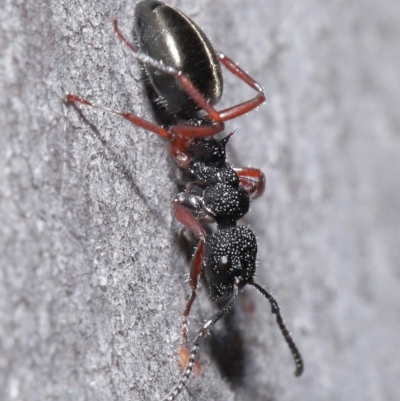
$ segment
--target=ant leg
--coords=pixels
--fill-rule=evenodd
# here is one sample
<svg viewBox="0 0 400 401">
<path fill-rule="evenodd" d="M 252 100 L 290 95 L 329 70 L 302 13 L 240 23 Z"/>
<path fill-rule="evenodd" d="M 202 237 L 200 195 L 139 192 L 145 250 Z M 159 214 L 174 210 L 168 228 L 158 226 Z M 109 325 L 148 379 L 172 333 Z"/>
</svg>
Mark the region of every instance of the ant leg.
<svg viewBox="0 0 400 401">
<path fill-rule="evenodd" d="M 254 168 L 233 168 L 239 177 L 240 183 L 243 186 L 250 197 L 251 201 L 261 196 L 265 189 L 265 176 L 261 170 Z"/>
<path fill-rule="evenodd" d="M 208 113 L 209 118 L 214 124 L 210 126 L 194 126 L 183 124 L 174 125 L 171 129 L 174 133 L 187 137 L 203 137 L 212 136 L 220 132 L 224 129 L 224 123 L 216 109 L 208 103 L 207 99 L 202 95 L 187 76 L 180 71 L 168 66 L 167 66 L 160 61 L 156 60 L 145 54 L 140 52 L 137 46 L 128 41 L 119 29 L 116 18 L 113 23 L 114 30 L 119 40 L 120 40 L 130 49 L 135 53 L 135 57 L 140 61 L 157 69 L 173 76 L 178 82 L 194 102 L 202 109 Z"/>
<path fill-rule="evenodd" d="M 177 164 L 183 169 L 187 169 L 190 162 L 190 158 L 187 153 L 186 138 L 174 135 L 163 127 L 137 116 L 129 112 L 123 112 L 96 104 L 74 94 L 66 94 L 64 100 L 66 104 L 74 103 L 78 103 L 115 114 L 120 116 L 137 126 L 157 134 L 162 137 L 170 140 L 169 149 Z M 215 134 L 213 133 L 209 133 L 206 136 Z"/>
<path fill-rule="evenodd" d="M 191 263 L 189 283 L 191 290 L 191 294 L 187 302 L 183 313 L 182 332 L 183 343 L 186 344 L 188 340 L 187 333 L 188 335 L 188 318 L 192 306 L 197 294 L 197 290 L 199 279 L 202 269 L 203 258 L 205 238 L 206 235 L 204 229 L 194 215 L 184 206 L 180 202 L 179 195 L 172 201 L 173 212 L 178 221 L 179 221 L 186 227 L 193 231 L 194 234 L 199 241 Z"/>
<path fill-rule="evenodd" d="M 218 321 L 222 317 L 228 314 L 232 308 L 234 303 L 237 298 L 240 284 L 237 278 L 234 284 L 233 293 L 231 298 L 226 306 L 218 311 L 211 319 L 207 320 L 199 331 L 196 337 L 191 350 L 187 366 L 185 370 L 182 374 L 181 379 L 178 384 L 174 387 L 170 393 L 163 401 L 174 401 L 177 397 L 182 391 L 186 383 L 192 372 L 194 366 L 198 351 L 201 340 L 207 336 L 212 328 Z"/>
<path fill-rule="evenodd" d="M 137 46 L 131 42 L 127 40 L 120 30 L 119 31 L 118 22 L 116 18 L 112 18 L 113 27 L 114 31 L 116 34 L 118 39 L 131 50 L 135 53 L 139 53 L 139 50 Z"/>
<path fill-rule="evenodd" d="M 204 229 L 194 215 L 184 206 L 180 203 L 179 194 L 172 200 L 172 206 L 174 215 L 181 224 L 193 231 L 196 238 L 204 242 L 206 237 L 206 234 Z"/>
<path fill-rule="evenodd" d="M 120 116 L 134 124 L 142 128 L 150 131 L 159 135 L 164 138 L 170 138 L 170 134 L 167 130 L 162 127 L 148 121 L 131 113 L 127 112 L 123 112 L 106 107 L 101 106 L 93 103 L 83 98 L 73 94 L 67 94 L 64 99 L 65 103 L 80 103 L 87 106 L 106 111 Z"/>
<path fill-rule="evenodd" d="M 274 297 L 258 284 L 254 282 L 249 282 L 249 284 L 253 286 L 270 302 L 272 309 L 272 313 L 276 315 L 276 320 L 285 340 L 288 345 L 293 357 L 296 367 L 295 376 L 299 376 L 303 373 L 304 365 L 302 357 L 295 343 L 294 342 L 290 333 L 283 321 L 282 317 L 280 313 L 280 309 L 278 304 Z"/>
<path fill-rule="evenodd" d="M 221 63 L 225 68 L 244 82 L 258 93 L 254 98 L 231 107 L 218 112 L 220 117 L 222 121 L 226 121 L 240 116 L 248 112 L 253 110 L 262 104 L 266 99 L 263 88 L 251 77 L 243 70 L 238 66 L 229 58 L 222 53 L 218 53 L 218 56 Z"/>
<path fill-rule="evenodd" d="M 191 288 L 191 294 L 187 302 L 183 313 L 182 332 L 182 337 L 185 344 L 188 342 L 188 319 L 192 305 L 197 295 L 197 290 L 199 279 L 202 269 L 203 258 L 204 250 L 204 241 L 200 240 L 198 244 L 194 255 L 192 261 L 190 269 L 189 284 Z"/>
<path fill-rule="evenodd" d="M 192 260 L 190 270 L 189 284 L 191 288 L 191 293 L 189 298 L 187 301 L 183 314 L 183 319 L 181 329 L 182 342 L 178 349 L 178 353 L 179 363 L 181 371 L 184 371 L 189 361 L 189 352 L 187 347 L 188 341 L 188 335 L 189 327 L 188 318 L 190 314 L 191 308 L 197 295 L 197 290 L 199 279 L 201 273 L 203 260 L 204 246 L 204 241 L 200 240 Z M 195 373 L 200 373 L 200 365 L 196 363 Z"/>
</svg>

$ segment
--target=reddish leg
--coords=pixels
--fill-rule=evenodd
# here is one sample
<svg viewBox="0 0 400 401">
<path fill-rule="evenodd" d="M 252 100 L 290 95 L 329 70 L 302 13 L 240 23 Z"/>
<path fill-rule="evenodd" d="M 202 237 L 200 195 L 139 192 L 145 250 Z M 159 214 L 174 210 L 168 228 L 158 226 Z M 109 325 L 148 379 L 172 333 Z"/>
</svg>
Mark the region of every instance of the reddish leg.
<svg viewBox="0 0 400 401">
<path fill-rule="evenodd" d="M 189 352 L 187 348 L 188 340 L 188 319 L 192 305 L 196 297 L 199 278 L 201 273 L 202 267 L 203 256 L 204 248 L 204 241 L 200 240 L 193 257 L 190 270 L 190 274 L 189 283 L 191 287 L 191 294 L 186 304 L 183 314 L 182 328 L 181 333 L 183 341 L 178 350 L 179 363 L 181 371 L 184 371 L 188 364 L 189 360 Z M 196 375 L 200 374 L 201 369 L 200 365 L 198 361 L 196 361 L 194 370 Z"/>
<path fill-rule="evenodd" d="M 236 168 L 234 169 L 238 176 L 241 184 L 249 195 L 252 201 L 262 195 L 265 189 L 265 176 L 259 169 L 251 168 Z"/>
<path fill-rule="evenodd" d="M 171 139 L 176 134 L 183 137 L 183 139 L 199 137 L 207 137 L 212 136 L 220 132 L 224 129 L 224 124 L 219 122 L 211 126 L 204 126 L 174 125 L 168 130 L 151 122 L 129 112 L 116 110 L 93 103 L 82 97 L 72 94 L 66 94 L 64 101 L 67 103 L 78 103 L 109 112 L 120 116 L 134 124 L 140 127 L 155 133 L 163 137 Z"/>
<path fill-rule="evenodd" d="M 266 99 L 263 89 L 257 82 L 238 66 L 228 57 L 222 53 L 218 53 L 219 60 L 223 66 L 253 89 L 259 93 L 253 98 L 247 101 L 243 102 L 221 111 L 219 111 L 219 115 L 222 121 L 227 121 L 235 118 L 245 114 L 253 110 L 262 104 Z"/>
<path fill-rule="evenodd" d="M 134 124 L 142 128 L 150 131 L 162 137 L 170 140 L 170 152 L 179 166 L 184 169 L 187 169 L 191 160 L 187 154 L 187 140 L 184 136 L 174 135 L 169 131 L 164 128 L 129 112 L 123 112 L 110 108 L 101 106 L 93 103 L 83 98 L 73 94 L 67 94 L 63 100 L 67 103 L 80 103 L 87 106 L 113 113 L 120 116 Z"/>
<path fill-rule="evenodd" d="M 217 124 L 221 124 L 219 130 L 208 135 L 205 129 L 209 128 L 209 131 L 213 131 L 220 126 L 214 124 L 212 127 L 194 127 L 186 125 L 181 125 L 172 127 L 173 131 L 189 137 L 204 137 L 213 135 L 223 130 L 223 122 L 236 118 L 253 110 L 265 102 L 266 98 L 262 87 L 257 82 L 238 66 L 229 58 L 222 53 L 218 53 L 219 60 L 223 66 L 253 89 L 259 92 L 255 97 L 249 100 L 230 107 L 221 111 L 216 111 L 204 98 L 196 89 L 188 78 L 183 75 L 177 75 L 173 74 L 179 81 L 190 97 L 204 110 L 209 114 L 204 118 L 208 118 Z M 181 77 L 185 77 L 185 80 L 179 79 Z M 208 110 L 213 109 L 213 114 Z"/>
<path fill-rule="evenodd" d="M 174 215 L 180 223 L 181 223 L 186 227 L 193 231 L 196 238 L 204 242 L 206 237 L 205 231 L 195 216 L 185 207 L 180 204 L 177 197 L 175 197 L 172 202 L 172 206 Z"/>
<path fill-rule="evenodd" d="M 182 206 L 175 197 L 172 203 L 173 212 L 178 221 L 179 221 L 186 227 L 193 231 L 196 238 L 200 240 L 197 247 L 191 263 L 189 283 L 191 290 L 191 294 L 187 302 L 183 313 L 182 334 L 184 344 L 187 344 L 188 340 L 187 336 L 188 332 L 188 318 L 192 306 L 197 294 L 197 290 L 199 279 L 202 269 L 205 238 L 205 233 L 204 229 L 196 218 L 186 207 Z"/>
<path fill-rule="evenodd" d="M 109 112 L 116 114 L 120 116 L 134 124 L 144 129 L 148 130 L 161 136 L 165 138 L 170 138 L 170 134 L 167 130 L 162 127 L 155 124 L 135 115 L 128 112 L 123 112 L 106 107 L 101 106 L 93 103 L 87 100 L 76 95 L 70 94 L 65 95 L 65 103 L 78 103 Z"/>
<path fill-rule="evenodd" d="M 197 289 L 200 275 L 202 270 L 202 266 L 204 249 L 204 241 L 200 240 L 193 257 L 191 265 L 190 272 L 189 284 L 191 288 L 191 294 L 186 304 L 183 314 L 182 331 L 182 335 L 185 345 L 188 341 L 188 336 L 187 338 L 188 330 L 188 319 L 192 305 L 197 295 Z"/>
</svg>

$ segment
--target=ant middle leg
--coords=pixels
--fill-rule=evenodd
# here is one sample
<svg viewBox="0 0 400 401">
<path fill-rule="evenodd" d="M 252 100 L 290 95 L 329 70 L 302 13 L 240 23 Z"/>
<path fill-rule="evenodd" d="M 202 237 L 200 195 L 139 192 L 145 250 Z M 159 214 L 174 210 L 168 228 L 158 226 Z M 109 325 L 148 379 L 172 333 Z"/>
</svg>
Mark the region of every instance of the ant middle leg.
<svg viewBox="0 0 400 401">
<path fill-rule="evenodd" d="M 243 186 L 250 197 L 251 201 L 259 197 L 263 194 L 266 185 L 266 181 L 264 173 L 260 169 L 252 168 L 248 168 L 234 168 L 235 171 L 239 178 L 241 185 Z"/>
</svg>

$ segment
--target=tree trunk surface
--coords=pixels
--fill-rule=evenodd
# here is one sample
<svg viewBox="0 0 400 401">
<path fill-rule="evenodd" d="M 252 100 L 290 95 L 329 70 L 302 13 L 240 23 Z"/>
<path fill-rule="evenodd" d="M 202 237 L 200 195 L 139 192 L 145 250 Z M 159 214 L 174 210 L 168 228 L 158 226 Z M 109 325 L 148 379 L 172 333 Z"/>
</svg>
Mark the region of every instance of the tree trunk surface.
<svg viewBox="0 0 400 401">
<path fill-rule="evenodd" d="M 400 112 L 400 13 L 396 0 L 377 1 L 256 0 L 184 0 L 171 2 L 202 26 L 216 48 L 233 58 L 265 88 L 268 100 L 259 110 L 229 123 L 227 130 L 238 127 L 229 144 L 229 162 L 236 166 L 260 167 L 267 177 L 266 194 L 255 201 L 243 224 L 250 224 L 259 239 L 257 282 L 273 293 L 306 363 L 303 377 L 293 377 L 294 364 L 266 300 L 251 288 L 244 289 L 231 315 L 219 323 L 201 346 L 199 357 L 201 371 L 191 377 L 179 400 L 270 401 L 394 401 L 399 399 L 400 365 Z M 131 37 L 135 1 L 46 1 L 26 2 L 5 0 L 0 17 L 0 400 L 133 401 L 161 400 L 180 378 L 177 355 L 182 311 L 189 292 L 187 277 L 192 249 L 181 246 L 181 226 L 172 218 L 170 202 L 177 190 L 181 172 L 170 155 L 165 140 L 107 112 L 62 104 L 65 92 L 78 94 L 100 104 L 153 119 L 138 62 L 113 34 L 110 16 L 117 16 L 121 30 Z M 245 85 L 225 72 L 224 96 L 219 108 L 229 107 L 254 95 Z M 200 323 L 215 311 L 203 284 L 191 315 L 191 341 Z"/>
</svg>

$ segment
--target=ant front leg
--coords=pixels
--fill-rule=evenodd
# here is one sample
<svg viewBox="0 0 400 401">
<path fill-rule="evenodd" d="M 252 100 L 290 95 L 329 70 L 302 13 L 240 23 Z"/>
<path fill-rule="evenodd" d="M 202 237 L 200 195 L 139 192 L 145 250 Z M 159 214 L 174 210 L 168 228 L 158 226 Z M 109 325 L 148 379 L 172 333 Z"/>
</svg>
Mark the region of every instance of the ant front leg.
<svg viewBox="0 0 400 401">
<path fill-rule="evenodd" d="M 197 289 L 202 269 L 205 238 L 205 233 L 204 229 L 196 218 L 186 207 L 181 204 L 182 198 L 178 195 L 172 202 L 173 211 L 176 218 L 187 228 L 193 231 L 194 234 L 199 241 L 197 246 L 191 263 L 189 280 L 189 284 L 191 288 L 191 294 L 186 304 L 183 314 L 182 328 L 181 333 L 183 341 L 178 353 L 181 370 L 184 371 L 191 362 L 187 347 L 188 341 L 188 318 L 190 314 L 191 308 L 197 295 Z M 200 366 L 196 363 L 195 371 L 200 373 Z M 186 192 L 179 195 L 186 195 L 190 193 Z"/>
<path fill-rule="evenodd" d="M 186 207 L 181 204 L 184 202 L 181 195 L 189 194 L 185 192 L 175 197 L 172 203 L 173 212 L 178 221 L 191 230 L 199 241 L 191 263 L 189 283 L 191 290 L 191 294 L 187 302 L 183 313 L 182 336 L 184 344 L 187 344 L 188 340 L 187 333 L 188 335 L 188 319 L 190 312 L 192 306 L 197 294 L 197 289 L 201 272 L 202 271 L 204 248 L 205 239 L 206 235 L 204 229 L 194 215 Z"/>
<path fill-rule="evenodd" d="M 207 320 L 199 330 L 197 335 L 194 341 L 190 354 L 188 354 L 188 362 L 186 368 L 182 373 L 180 381 L 175 385 L 167 397 L 164 398 L 163 401 L 174 401 L 177 397 L 182 391 L 193 370 L 198 352 L 201 340 L 207 336 L 213 327 L 221 318 L 229 313 L 233 306 L 237 298 L 239 291 L 239 287 L 240 283 L 237 279 L 234 284 L 233 291 L 230 299 L 226 305 L 216 313 L 208 320 Z"/>
<path fill-rule="evenodd" d="M 239 178 L 241 184 L 249 195 L 251 200 L 253 200 L 261 196 L 265 189 L 266 182 L 265 176 L 261 170 L 254 168 L 234 168 L 235 171 Z"/>
</svg>

